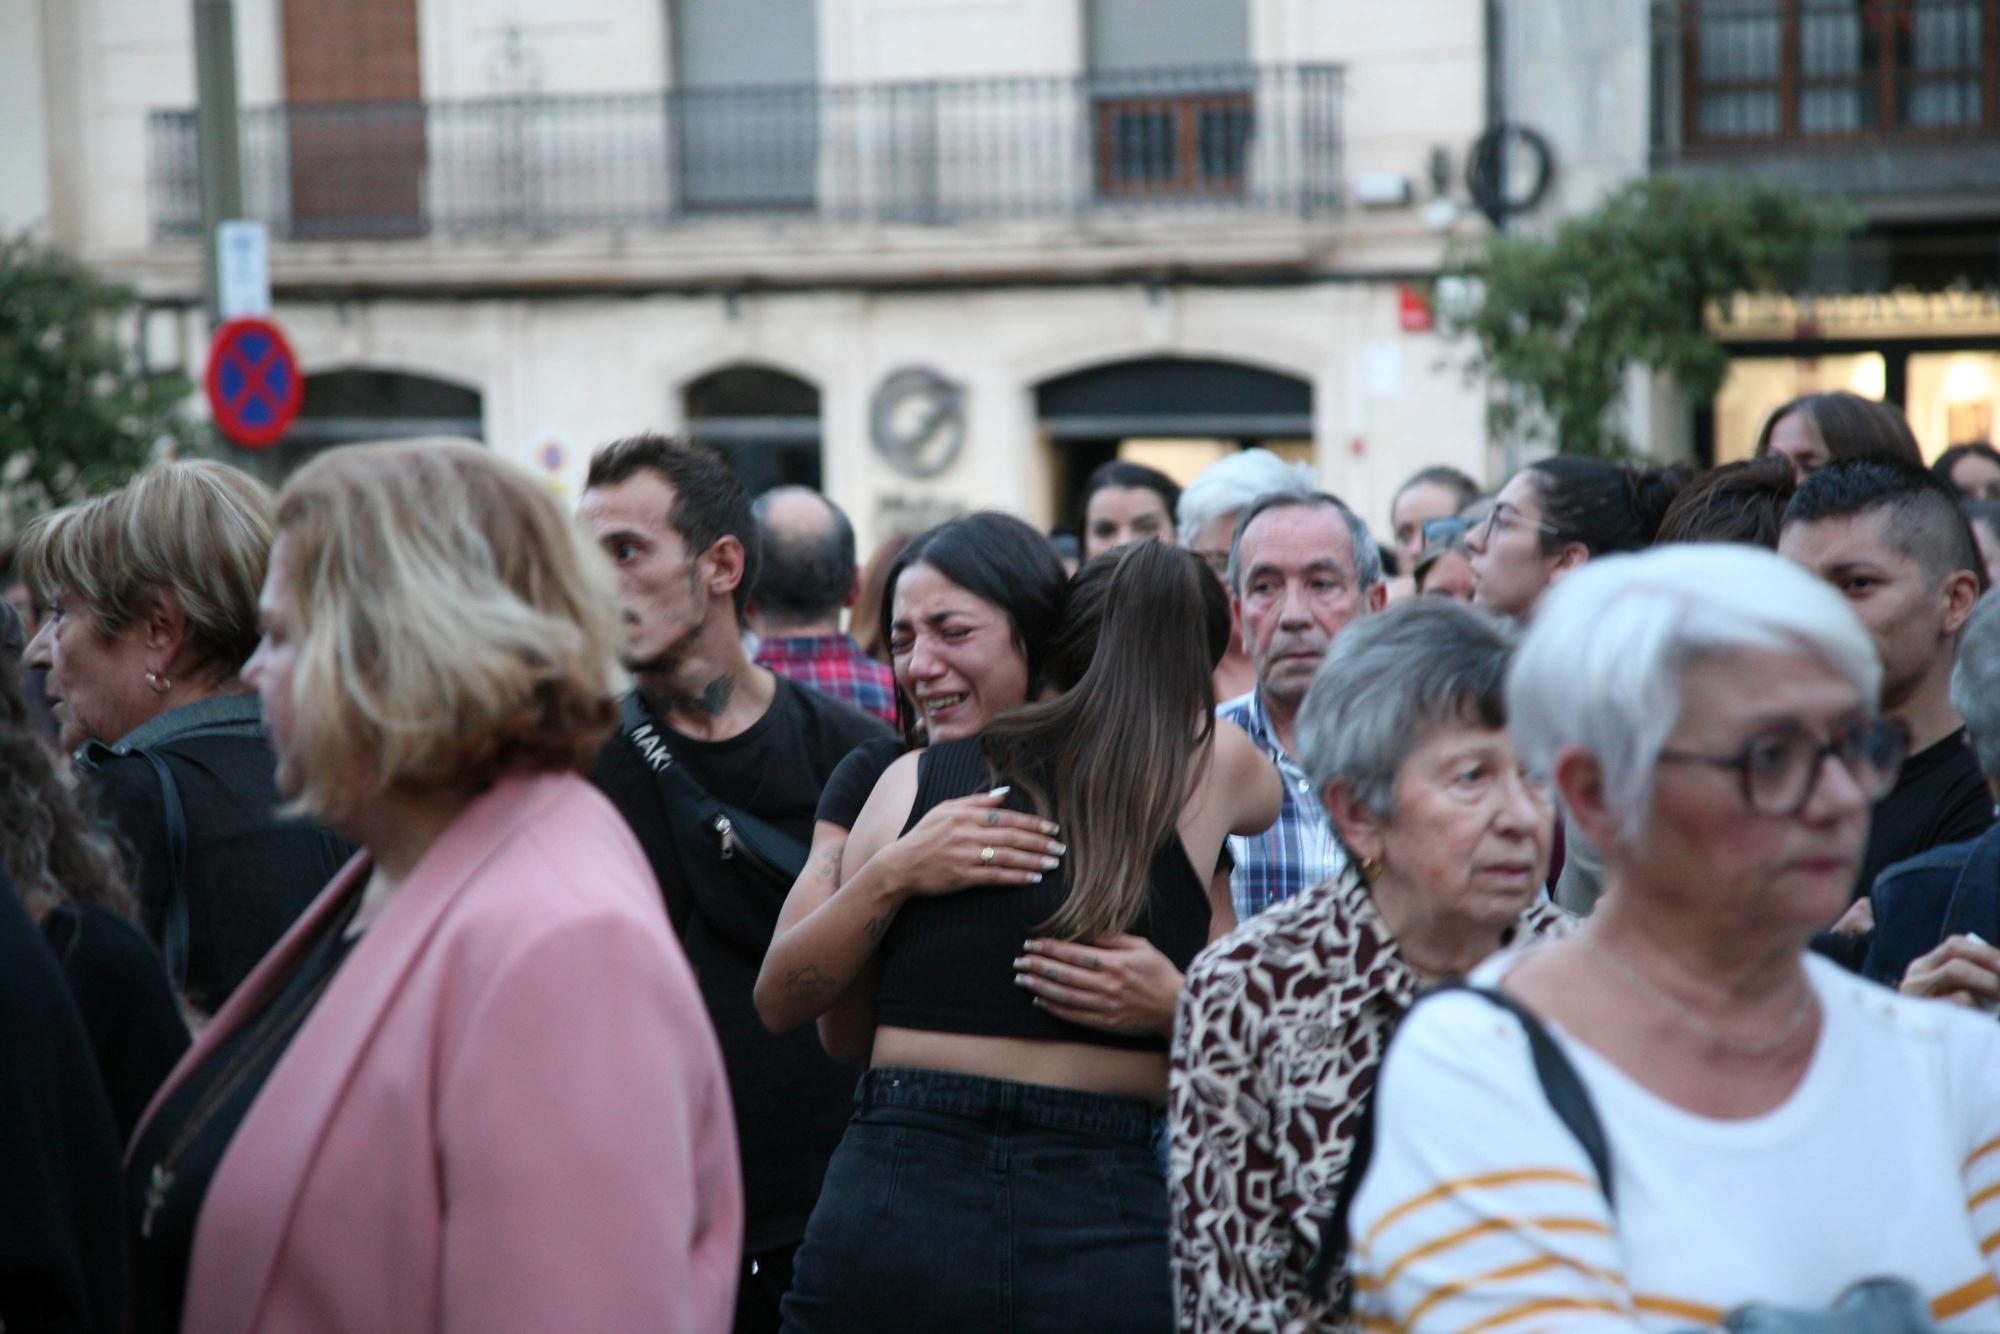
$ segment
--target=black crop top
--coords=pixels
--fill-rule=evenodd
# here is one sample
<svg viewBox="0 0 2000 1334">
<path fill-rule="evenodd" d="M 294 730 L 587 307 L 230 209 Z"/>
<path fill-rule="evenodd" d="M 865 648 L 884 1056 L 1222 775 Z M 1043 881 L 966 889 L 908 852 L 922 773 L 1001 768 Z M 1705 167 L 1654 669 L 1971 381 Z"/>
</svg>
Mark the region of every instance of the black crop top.
<svg viewBox="0 0 2000 1334">
<path fill-rule="evenodd" d="M 879 949 L 880 972 L 874 1012 L 877 1024 L 923 1030 L 1097 1044 L 1134 1050 L 1165 1051 L 1169 1039 L 1159 1034 L 1120 1035 L 1068 1023 L 1035 1006 L 1030 992 L 1015 983 L 1013 963 L 1037 927 L 1055 914 L 1068 895 L 1065 867 L 1032 884 L 1008 888 L 977 888 L 944 895 L 914 897 L 904 904 Z M 1183 973 L 1207 941 L 1211 917 L 1206 887 L 1176 834 L 1155 853 L 1149 867 L 1147 904 L 1129 930 L 1149 941 Z M 940 802 L 988 790 L 994 783 L 976 737 L 927 747 L 919 761 L 917 793 L 905 832 Z M 1017 790 L 1004 803 L 1009 810 L 1032 811 L 1025 794 Z"/>
</svg>

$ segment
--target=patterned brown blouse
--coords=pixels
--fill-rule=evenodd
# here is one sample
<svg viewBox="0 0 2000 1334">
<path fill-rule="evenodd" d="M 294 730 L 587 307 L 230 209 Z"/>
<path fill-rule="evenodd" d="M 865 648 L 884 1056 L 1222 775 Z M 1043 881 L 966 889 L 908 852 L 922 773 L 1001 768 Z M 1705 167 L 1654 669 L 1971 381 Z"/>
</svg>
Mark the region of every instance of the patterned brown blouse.
<svg viewBox="0 0 2000 1334">
<path fill-rule="evenodd" d="M 1259 914 L 1194 961 L 1179 1004 L 1169 1096 L 1172 1251 L 1179 1328 L 1186 1330 L 1332 1331 L 1342 1328 L 1307 1282 L 1325 1211 L 1337 1195 L 1364 1100 L 1373 1086 L 1388 1036 L 1413 1003 L 1422 985 L 1385 928 L 1356 869 Z M 1506 945 L 1568 932 L 1576 919 L 1539 898 L 1510 930 Z"/>
</svg>

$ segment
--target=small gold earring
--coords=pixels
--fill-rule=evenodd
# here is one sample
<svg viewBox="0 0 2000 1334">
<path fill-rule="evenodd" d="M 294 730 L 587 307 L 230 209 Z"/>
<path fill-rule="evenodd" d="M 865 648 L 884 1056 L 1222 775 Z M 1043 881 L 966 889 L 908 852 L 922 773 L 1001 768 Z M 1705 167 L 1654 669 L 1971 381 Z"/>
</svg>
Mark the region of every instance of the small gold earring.
<svg viewBox="0 0 2000 1334">
<path fill-rule="evenodd" d="M 153 671 L 147 671 L 144 676 L 149 687 L 158 695 L 164 695 L 170 692 L 172 688 L 171 680 Z"/>
<path fill-rule="evenodd" d="M 1371 857 L 1363 857 L 1360 863 L 1360 870 L 1363 881 L 1371 883 L 1380 875 L 1382 864 L 1379 859 Z"/>
</svg>

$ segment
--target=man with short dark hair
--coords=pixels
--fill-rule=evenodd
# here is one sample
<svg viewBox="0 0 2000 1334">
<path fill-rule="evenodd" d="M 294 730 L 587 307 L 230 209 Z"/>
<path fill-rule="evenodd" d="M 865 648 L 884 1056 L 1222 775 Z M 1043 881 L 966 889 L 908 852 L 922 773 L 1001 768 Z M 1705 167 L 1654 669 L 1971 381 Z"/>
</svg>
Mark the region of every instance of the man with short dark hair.
<svg viewBox="0 0 2000 1334">
<path fill-rule="evenodd" d="M 1234 862 L 1232 893 L 1239 922 L 1334 876 L 1346 864 L 1329 820 L 1295 755 L 1298 715 L 1307 690 L 1336 635 L 1357 617 L 1383 608 L 1386 596 L 1380 553 L 1364 521 L 1340 500 L 1324 492 L 1265 494 L 1241 511 L 1231 544 L 1227 575 L 1243 646 L 1256 669 L 1257 683 L 1250 693 L 1220 705 L 1217 716 L 1244 729 L 1277 766 L 1284 783 L 1284 798 L 1277 823 L 1263 835 L 1228 839 Z"/>
<path fill-rule="evenodd" d="M 1841 591 L 1873 639 L 1884 670 L 1880 706 L 1884 715 L 1901 720 L 1910 730 L 1909 757 L 1894 788 L 1876 804 L 1855 897 L 1865 895 L 1882 869 L 1928 849 L 1974 837 L 1992 822 L 1992 805 L 1949 692 L 1958 639 L 1984 588 L 1983 562 L 1954 496 L 1925 469 L 1897 460 L 1859 459 L 1827 465 L 1805 479 L 1785 511 L 1778 550 Z"/>
<path fill-rule="evenodd" d="M 765 1029 L 755 1014 L 751 993 L 790 881 L 772 870 L 777 841 L 787 840 L 803 860 L 822 786 L 849 749 L 887 733 L 880 724 L 838 701 L 752 664 L 742 645 L 740 619 L 759 566 L 759 543 L 746 490 L 715 453 L 681 441 L 647 434 L 606 445 L 592 459 L 578 518 L 612 560 L 626 633 L 626 663 L 638 682 L 620 731 L 608 742 L 592 777 L 626 818 L 650 860 L 715 1024 L 731 1086 L 745 1186 L 745 1252 L 735 1330 L 776 1331 L 779 1306 L 829 1159 L 848 1121 L 857 1072 L 831 1062 L 810 1026 L 779 1038 Z"/>
<path fill-rule="evenodd" d="M 841 631 L 841 611 L 853 605 L 859 590 L 853 530 L 845 514 L 821 493 L 799 485 L 765 491 L 752 505 L 764 562 L 749 602 L 750 627 L 759 638 L 756 664 L 840 699 L 892 726 L 897 722 L 894 677 L 888 668 L 866 655 L 852 635 Z"/>
</svg>

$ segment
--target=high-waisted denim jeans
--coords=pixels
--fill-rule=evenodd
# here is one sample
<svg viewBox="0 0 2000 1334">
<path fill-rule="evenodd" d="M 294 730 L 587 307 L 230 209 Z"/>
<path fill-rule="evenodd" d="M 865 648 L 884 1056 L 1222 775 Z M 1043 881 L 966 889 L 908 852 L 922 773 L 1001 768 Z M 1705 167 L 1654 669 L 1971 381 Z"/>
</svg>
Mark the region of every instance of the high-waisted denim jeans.
<svg viewBox="0 0 2000 1334">
<path fill-rule="evenodd" d="M 794 1282 L 783 1308 L 784 1330 L 801 1334 L 892 1333 L 1010 1334 L 1171 1330 L 1174 1322 L 1168 1257 L 1166 1191 L 1152 1147 L 1153 1111 L 1143 1102 L 937 1071 L 880 1067 L 867 1073 L 856 1090 L 857 1112 L 833 1158 L 797 1258 Z"/>
</svg>

